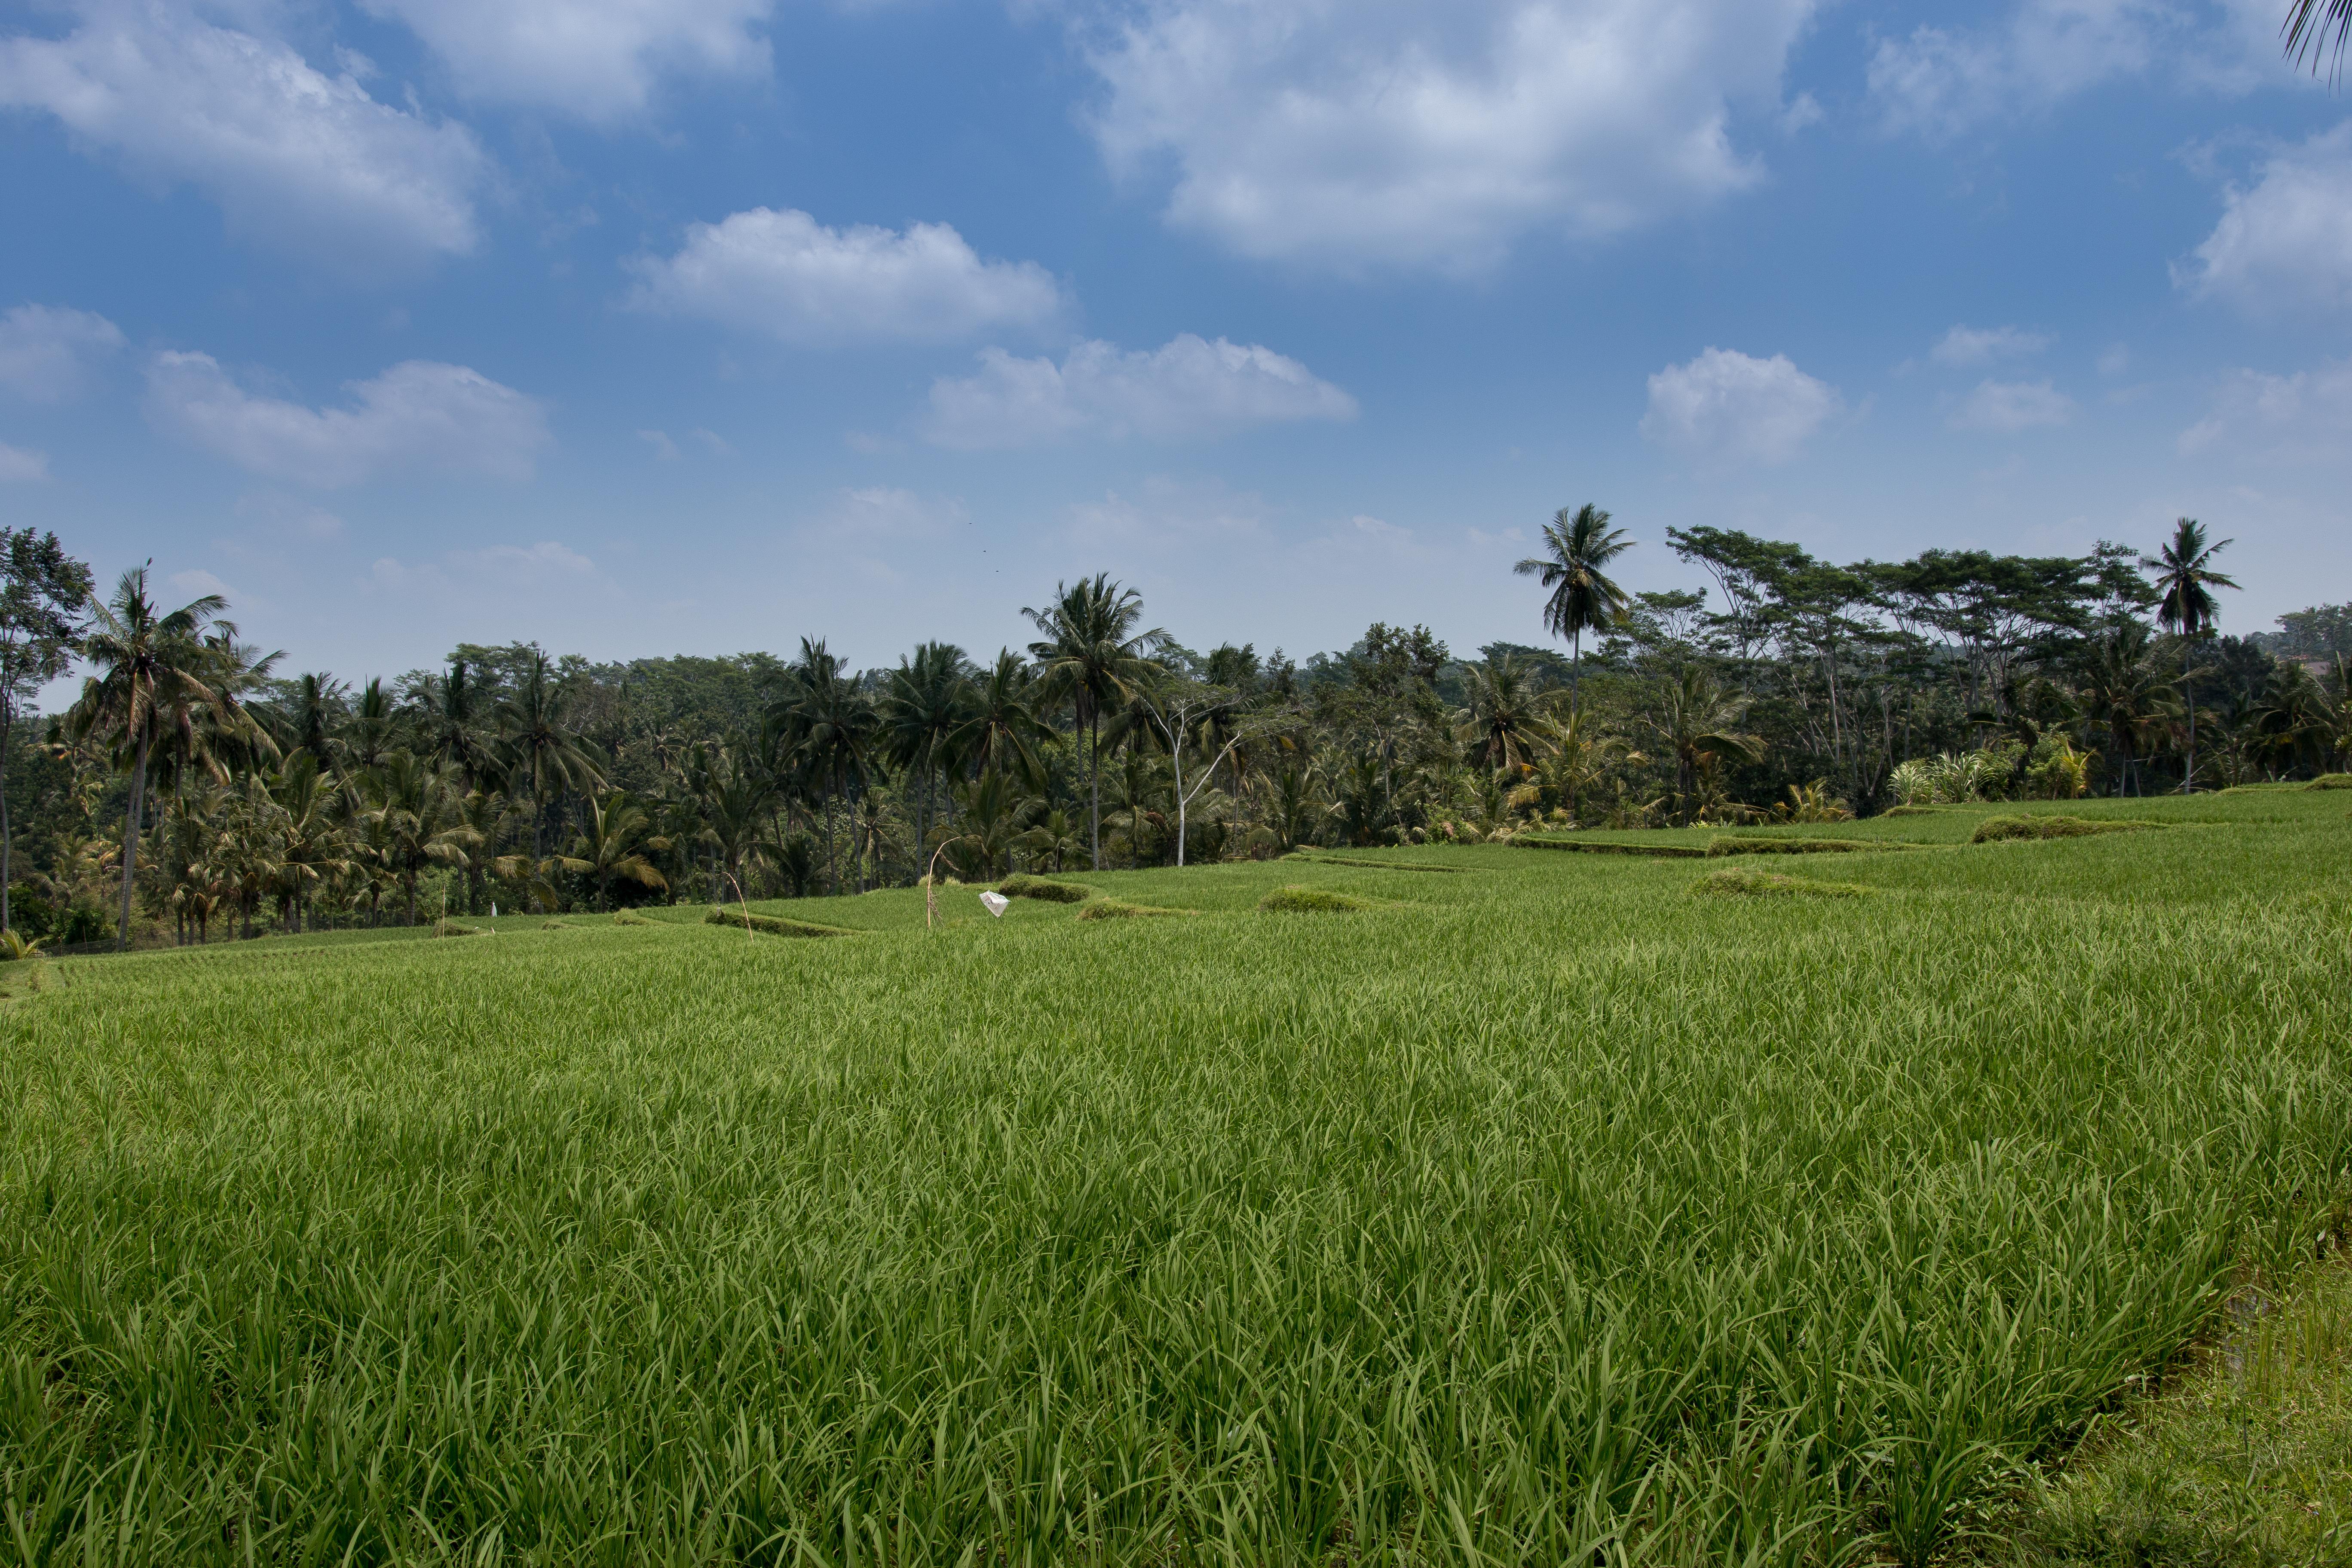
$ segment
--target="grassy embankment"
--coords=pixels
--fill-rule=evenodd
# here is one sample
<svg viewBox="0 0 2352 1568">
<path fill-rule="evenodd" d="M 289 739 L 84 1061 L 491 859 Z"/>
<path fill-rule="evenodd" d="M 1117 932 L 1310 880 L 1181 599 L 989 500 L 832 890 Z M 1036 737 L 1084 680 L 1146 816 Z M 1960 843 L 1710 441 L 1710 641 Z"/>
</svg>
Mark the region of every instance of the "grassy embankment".
<svg viewBox="0 0 2352 1568">
<path fill-rule="evenodd" d="M 2108 1415 L 2053 1475 L 2029 1489 L 1987 1562 L 2025 1568 L 2328 1568 L 2352 1561 L 2352 1268 L 2318 1268 L 2285 1296 L 2250 1288 L 2232 1299 L 2210 1339 L 2148 1396 Z"/>
<path fill-rule="evenodd" d="M 1992 1492 L 2206 1327 L 2249 1270 L 2283 1278 L 2345 1198 L 2352 1140 L 2345 797 L 2282 792 L 2066 807 L 2169 825 L 2152 831 L 1969 844 L 1982 810 L 1777 831 L 1911 842 L 1910 851 L 1680 861 L 1480 846 L 1074 878 L 1114 900 L 1198 914 L 1100 921 L 1033 898 L 992 922 L 968 889 L 942 891 L 949 925 L 927 934 L 918 890 L 752 907 L 861 935 L 796 942 L 666 910 L 646 925 L 511 916 L 467 941 L 362 933 L 53 964 L 48 985 L 0 1005 L 0 1500 L 9 1552 L 41 1561 L 1564 1563 L 1602 1547 L 1651 1560 L 1814 1561 L 1861 1548 L 1918 1561 L 1979 1523 Z M 1869 889 L 1843 898 L 1691 896 L 1726 867 Z M 1266 895 L 1294 885 L 1347 895 L 1364 909 L 1261 912 Z"/>
</svg>

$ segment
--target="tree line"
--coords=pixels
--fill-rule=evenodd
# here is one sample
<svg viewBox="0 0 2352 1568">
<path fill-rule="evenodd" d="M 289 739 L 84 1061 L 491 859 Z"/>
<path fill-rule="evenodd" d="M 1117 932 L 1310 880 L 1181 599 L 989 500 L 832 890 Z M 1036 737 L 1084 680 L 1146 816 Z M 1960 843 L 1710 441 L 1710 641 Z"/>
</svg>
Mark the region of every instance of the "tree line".
<svg viewBox="0 0 2352 1568">
<path fill-rule="evenodd" d="M 1629 595 L 1610 574 L 1634 542 L 1591 505 L 1559 511 L 1520 571 L 1546 590 L 1539 622 L 1566 648 L 1497 641 L 1460 658 L 1424 627 L 1374 625 L 1347 650 L 1297 660 L 1243 643 L 1196 651 L 1147 621 L 1139 593 L 1101 574 L 1067 582 L 1023 615 L 1034 636 L 987 658 L 927 641 L 888 668 L 852 670 L 817 637 L 793 653 L 593 663 L 526 645 L 459 647 L 439 668 L 352 685 L 324 672 L 285 675 L 210 596 L 167 610 L 139 567 L 103 595 L 53 535 L 0 529 L 0 926 L 13 942 L 181 942 L 489 911 L 850 893 L 939 876 L 1206 862 L 1321 845 L 1506 840 L 1524 832 L 1864 816 L 1900 802 L 2180 791 L 2335 770 L 2352 743 L 2344 646 L 2303 651 L 2347 622 L 2342 605 L 2298 612 L 2265 639 L 2220 635 L 2221 542 L 2184 518 L 2152 555 L 2105 542 L 2084 556 L 2030 557 L 1936 549 L 1898 563 L 1831 563 L 1793 544 L 1717 528 L 1667 529 L 1664 543 L 1705 585 Z M 81 689 L 62 712 L 33 715 L 33 694 L 76 668 Z"/>
</svg>

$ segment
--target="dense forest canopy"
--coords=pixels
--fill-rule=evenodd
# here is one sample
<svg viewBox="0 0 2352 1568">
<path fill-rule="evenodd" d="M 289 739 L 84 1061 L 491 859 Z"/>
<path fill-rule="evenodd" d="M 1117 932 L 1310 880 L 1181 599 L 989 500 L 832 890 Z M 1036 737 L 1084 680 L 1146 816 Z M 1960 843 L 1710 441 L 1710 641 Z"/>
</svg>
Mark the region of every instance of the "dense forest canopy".
<svg viewBox="0 0 2352 1568">
<path fill-rule="evenodd" d="M 1423 627 L 1374 624 L 1349 648 L 1297 659 L 1252 643 L 1196 648 L 1150 625 L 1139 591 L 1099 575 L 1062 584 L 1028 616 L 1035 640 L 992 651 L 923 642 L 892 666 L 853 671 L 814 637 L 788 651 L 597 663 L 525 644 L 458 646 L 440 666 L 383 678 L 291 672 L 245 637 L 219 601 L 167 608 L 136 571 L 103 595 L 51 536 L 6 533 L 5 722 L 71 661 L 86 679 L 70 710 L 4 727 L 12 925 L 58 942 L 185 940 L 484 910 L 787 896 L 1088 865 L 1181 864 L 1278 854 L 1298 845 L 1505 840 L 1523 832 L 1866 815 L 1899 803 L 2210 788 L 2340 768 L 2352 743 L 2352 606 L 2314 605 L 2254 637 L 2221 634 L 2217 542 L 2187 519 L 2153 555 L 2106 542 L 2083 556 L 2028 557 L 1937 549 L 1902 562 L 1826 563 L 1797 544 L 1714 527 L 1668 530 L 1663 544 L 1695 574 L 1690 589 L 1626 595 L 1602 572 L 1627 540 L 1593 507 L 1562 511 L 1527 571 L 1551 590 L 1517 640 L 1455 651 Z"/>
</svg>

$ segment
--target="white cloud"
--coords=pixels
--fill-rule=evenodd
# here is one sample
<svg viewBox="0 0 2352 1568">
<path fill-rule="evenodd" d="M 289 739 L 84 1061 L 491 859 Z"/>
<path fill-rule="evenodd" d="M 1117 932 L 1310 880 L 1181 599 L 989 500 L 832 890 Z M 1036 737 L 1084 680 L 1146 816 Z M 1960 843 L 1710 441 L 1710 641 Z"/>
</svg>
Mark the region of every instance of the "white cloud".
<svg viewBox="0 0 2352 1568">
<path fill-rule="evenodd" d="M 1745 458 L 1774 463 L 1788 459 L 1843 406 L 1836 389 L 1801 372 L 1783 354 L 1766 360 L 1711 346 L 1688 363 L 1668 366 L 1648 378 L 1648 409 L 1639 426 L 1643 437 L 1692 457 Z"/>
<path fill-rule="evenodd" d="M 2312 306 L 2334 310 L 2352 304 L 2352 120 L 2298 145 L 2277 149 L 2264 161 L 2252 187 L 2229 189 L 2221 222 L 2194 253 L 2194 264 L 2175 269 L 2175 281 L 2203 295 L 2222 297 L 2260 310 Z"/>
<path fill-rule="evenodd" d="M 0 483 L 42 481 L 48 478 L 47 459 L 45 453 L 0 443 Z"/>
<path fill-rule="evenodd" d="M 858 542 L 939 539 L 956 524 L 969 521 L 968 510 L 961 500 L 943 497 L 926 497 L 909 490 L 890 487 L 871 487 L 842 490 L 816 523 L 816 532 Z"/>
<path fill-rule="evenodd" d="M 2013 434 L 2028 429 L 2063 426 L 2070 421 L 2076 409 L 2076 404 L 2046 380 L 2031 383 L 2004 383 L 1988 379 L 1979 384 L 1948 420 L 1952 428 Z"/>
<path fill-rule="evenodd" d="M 2116 78 L 2147 69 L 2176 20 L 2168 0 L 2023 0 L 2007 17 L 1990 26 L 1960 32 L 1923 25 L 1905 38 L 1879 40 L 1867 68 L 1868 89 L 1886 130 L 1942 141 L 2002 118 L 2045 110 L 2063 98 Z"/>
<path fill-rule="evenodd" d="M 86 390 L 94 376 L 95 362 L 123 348 L 125 339 L 118 327 L 103 316 L 71 309 L 28 304 L 11 309 L 0 321 L 0 384 L 34 402 L 55 403 L 77 396 Z"/>
<path fill-rule="evenodd" d="M 2053 340 L 2049 335 L 2024 331 L 2013 326 L 1981 329 L 1955 324 L 1931 350 L 1930 359 L 1940 365 L 1963 366 L 1987 363 L 1998 358 L 2028 356 L 2047 348 Z"/>
<path fill-rule="evenodd" d="M 2326 363 L 2315 370 L 2280 376 L 2250 370 L 2233 371 L 2222 380 L 2208 416 L 2182 433 L 2178 445 L 2184 453 L 2196 454 L 2215 449 L 2271 461 L 2340 461 L 2352 442 L 2352 360 Z"/>
<path fill-rule="evenodd" d="M 656 459 L 667 462 L 677 460 L 681 457 L 677 444 L 666 432 L 656 429 L 640 429 L 635 433 L 650 446 Z"/>
<path fill-rule="evenodd" d="M 1816 8 L 1816 0 L 1460 0 L 1449 6 L 1391 0 L 1145 0 L 1139 17 L 1097 40 L 1089 58 L 1108 89 L 1091 123 L 1108 163 L 1121 174 L 1173 171 L 1167 218 L 1249 256 L 1352 269 L 1370 263 L 1465 274 L 1493 266 L 1519 234 L 1540 227 L 1605 237 L 1753 185 L 1762 170 L 1729 135 L 1735 104 L 1778 121 L 1783 62 Z"/>
<path fill-rule="evenodd" d="M 607 120 L 642 111 L 660 77 L 670 74 L 746 77 L 769 74 L 771 46 L 753 31 L 771 13 L 771 0 L 359 0 L 363 10 L 406 25 L 446 63 L 460 89 L 471 96 L 533 105 L 591 120 Z"/>
<path fill-rule="evenodd" d="M 1356 400 L 1291 359 L 1264 347 L 1181 334 L 1156 351 L 1125 351 L 1099 340 L 1080 342 L 1058 366 L 1049 358 L 1018 358 L 996 347 L 982 352 L 982 373 L 970 378 L 940 378 L 932 384 L 927 435 L 935 444 L 963 448 L 1018 447 L 1083 434 L 1171 440 L 1227 433 L 1255 425 L 1308 419 L 1348 420 L 1357 414 Z"/>
<path fill-rule="evenodd" d="M 996 327 L 1039 326 L 1058 315 L 1063 301 L 1053 276 L 1033 262 L 983 261 L 951 226 L 915 223 L 902 232 L 864 225 L 838 230 L 819 224 L 805 211 L 761 208 L 734 214 L 717 224 L 694 224 L 677 255 L 632 262 L 641 280 L 633 299 L 640 307 L 702 318 L 801 344 L 869 340 L 941 341 Z"/>
<path fill-rule="evenodd" d="M 141 174 L 194 184 L 221 206 L 232 230 L 253 240 L 360 272 L 378 272 L 445 254 L 470 252 L 478 240 L 472 196 L 488 166 L 473 133 L 456 124 L 437 123 L 373 100 L 355 75 L 325 76 L 281 41 L 211 25 L 162 0 L 106 0 L 89 6 L 77 29 L 58 40 L 19 36 L 0 40 L 0 105 L 51 112 L 81 142 L 110 152 Z"/>
<path fill-rule="evenodd" d="M 249 394 L 236 385 L 210 355 L 166 352 L 154 356 L 148 372 L 150 413 L 158 423 L 257 473 L 318 487 L 340 487 L 375 478 L 436 471 L 529 479 L 537 452 L 550 441 L 542 409 L 535 400 L 461 366 L 418 361 L 398 363 L 372 380 L 347 384 L 352 407 L 314 409 L 292 402 Z"/>
</svg>

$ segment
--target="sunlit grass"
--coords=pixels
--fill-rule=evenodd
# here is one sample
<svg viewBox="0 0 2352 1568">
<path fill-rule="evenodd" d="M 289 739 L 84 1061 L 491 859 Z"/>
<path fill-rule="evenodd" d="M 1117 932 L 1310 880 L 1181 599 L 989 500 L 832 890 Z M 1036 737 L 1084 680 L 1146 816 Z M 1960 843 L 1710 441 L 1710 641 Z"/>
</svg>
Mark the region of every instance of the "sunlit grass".
<svg viewBox="0 0 2352 1568">
<path fill-rule="evenodd" d="M 991 920 L 971 888 L 940 889 L 941 928 L 926 933 L 921 889 L 752 905 L 755 912 L 868 932 L 853 941 L 782 942 L 680 908 L 637 924 L 505 916 L 467 942 L 379 933 L 55 963 L 58 988 L 0 1011 L 0 1497 L 12 1552 L 37 1561 L 209 1562 L 1567 1563 L 1611 1543 L 1656 1561 L 1817 1561 L 1864 1543 L 1920 1562 L 1992 1487 L 2207 1324 L 2240 1271 L 2303 1258 L 2352 1160 L 2343 797 L 2273 795 L 2120 805 L 2180 830 L 1969 847 L 1970 812 L 1931 851 L 1779 859 L 1772 873 L 1868 884 L 1872 899 L 1691 899 L 1708 865 L 1486 847 L 1348 852 L 1349 860 L 1082 873 L 1106 898 L 1199 915 L 1095 922 L 1032 899 Z M 1344 919 L 1272 918 L 1255 906 L 1293 883 L 1381 906 Z"/>
</svg>

